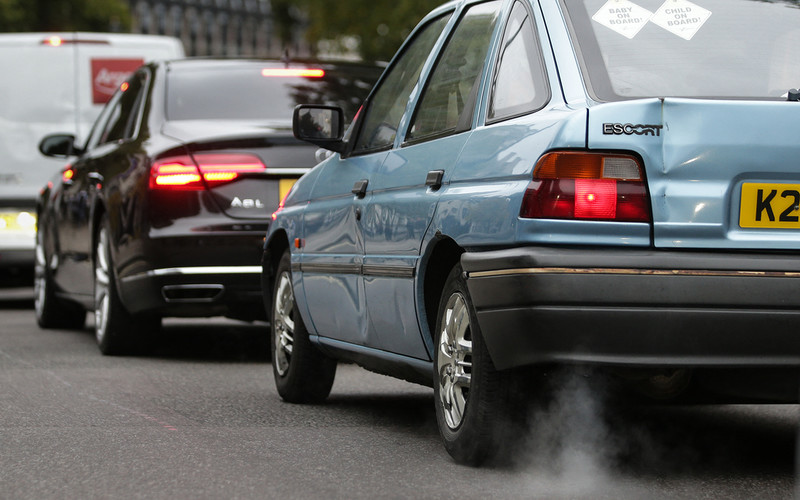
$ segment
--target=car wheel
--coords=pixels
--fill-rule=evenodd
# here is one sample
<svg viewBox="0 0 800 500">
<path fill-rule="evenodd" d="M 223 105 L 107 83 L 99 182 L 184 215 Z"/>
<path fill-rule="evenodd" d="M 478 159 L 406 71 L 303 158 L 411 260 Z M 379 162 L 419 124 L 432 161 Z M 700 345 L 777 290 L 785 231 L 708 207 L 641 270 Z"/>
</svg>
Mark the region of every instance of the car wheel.
<svg viewBox="0 0 800 500">
<path fill-rule="evenodd" d="M 98 346 L 101 352 L 106 355 L 121 355 L 137 353 L 148 347 L 152 338 L 160 327 L 160 318 L 155 317 L 131 315 L 121 301 L 116 288 L 116 277 L 111 258 L 109 236 L 109 226 L 107 216 L 104 216 L 97 236 L 94 265 L 95 273 L 94 295 L 95 299 L 95 333 Z"/>
<path fill-rule="evenodd" d="M 478 465 L 494 455 L 506 443 L 511 414 L 510 374 L 495 369 L 481 335 L 461 267 L 457 264 L 447 278 L 440 301 L 437 318 L 435 346 L 436 350 L 434 379 L 435 405 L 438 427 L 446 449 L 457 462 L 469 465 Z"/>
<path fill-rule="evenodd" d="M 278 266 L 273 290 L 271 323 L 271 348 L 274 376 L 279 395 L 287 402 L 298 403 L 317 403 L 323 401 L 330 393 L 336 373 L 336 361 L 323 354 L 310 342 L 308 332 L 298 311 L 293 291 L 289 252 L 287 250 L 282 257 Z"/>
<path fill-rule="evenodd" d="M 37 231 L 35 250 L 34 277 L 34 307 L 37 324 L 42 328 L 56 328 L 79 329 L 85 325 L 86 311 L 80 305 L 59 299 L 55 293 L 55 285 L 52 278 L 52 273 L 47 263 L 47 258 L 42 231 Z"/>
</svg>

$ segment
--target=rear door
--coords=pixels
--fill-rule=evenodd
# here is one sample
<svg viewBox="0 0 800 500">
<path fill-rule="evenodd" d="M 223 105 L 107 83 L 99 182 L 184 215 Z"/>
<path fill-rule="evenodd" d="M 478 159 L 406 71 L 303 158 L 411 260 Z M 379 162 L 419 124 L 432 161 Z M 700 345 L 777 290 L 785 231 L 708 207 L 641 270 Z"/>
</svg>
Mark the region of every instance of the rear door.
<svg viewBox="0 0 800 500">
<path fill-rule="evenodd" d="M 60 248 L 60 266 L 56 278 L 63 289 L 76 294 L 91 294 L 94 282 L 93 271 L 94 229 L 92 225 L 92 217 L 96 198 L 101 187 L 105 186 L 106 196 L 118 198 L 109 216 L 112 226 L 112 237 L 117 234 L 127 214 L 134 210 L 126 205 L 130 200 L 123 195 L 125 188 L 119 184 L 125 180 L 121 173 L 133 169 L 138 162 L 136 156 L 139 150 L 139 143 L 134 141 L 140 121 L 140 111 L 149 82 L 149 72 L 143 70 L 128 80 L 128 87 L 124 92 L 120 92 L 111 100 L 98 121 L 88 142 L 86 152 L 74 162 L 68 170 L 69 174 L 62 181 L 62 189 L 56 209 L 56 233 Z"/>
<path fill-rule="evenodd" d="M 392 151 L 378 172 L 371 180 L 372 195 L 365 209 L 364 234 L 365 244 L 364 279 L 369 317 L 369 341 L 371 346 L 391 352 L 424 359 L 428 357 L 417 320 L 416 271 L 422 242 L 439 201 L 439 189 L 449 176 L 469 136 L 485 70 L 490 43 L 495 35 L 502 1 L 497 0 L 471 5 L 466 8 L 442 49 L 418 100 L 418 104 L 406 129 L 402 146 Z"/>
</svg>

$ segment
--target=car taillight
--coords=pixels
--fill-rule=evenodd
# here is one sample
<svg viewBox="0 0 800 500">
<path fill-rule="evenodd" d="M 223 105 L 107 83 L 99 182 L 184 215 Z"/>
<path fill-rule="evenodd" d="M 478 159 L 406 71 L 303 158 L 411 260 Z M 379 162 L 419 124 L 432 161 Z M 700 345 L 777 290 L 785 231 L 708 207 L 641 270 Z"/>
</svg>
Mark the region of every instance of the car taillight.
<svg viewBox="0 0 800 500">
<path fill-rule="evenodd" d="M 150 189 L 200 190 L 233 181 L 243 174 L 263 172 L 266 168 L 263 162 L 255 155 L 243 154 L 196 154 L 192 156 L 185 155 L 162 158 L 154 162 L 151 168 Z"/>
<path fill-rule="evenodd" d="M 67 165 L 62 171 L 62 182 L 65 183 L 71 182 L 74 176 L 75 172 L 74 168 L 70 165 Z"/>
<path fill-rule="evenodd" d="M 641 163 L 636 157 L 623 154 L 565 151 L 547 153 L 540 158 L 534 170 L 533 179 L 525 192 L 520 213 L 521 218 L 575 219 L 632 222 L 647 222 L 651 220 L 648 196 Z"/>
<path fill-rule="evenodd" d="M 261 74 L 265 77 L 293 77 L 316 78 L 324 77 L 325 73 L 324 69 L 312 68 L 263 68 Z"/>
</svg>

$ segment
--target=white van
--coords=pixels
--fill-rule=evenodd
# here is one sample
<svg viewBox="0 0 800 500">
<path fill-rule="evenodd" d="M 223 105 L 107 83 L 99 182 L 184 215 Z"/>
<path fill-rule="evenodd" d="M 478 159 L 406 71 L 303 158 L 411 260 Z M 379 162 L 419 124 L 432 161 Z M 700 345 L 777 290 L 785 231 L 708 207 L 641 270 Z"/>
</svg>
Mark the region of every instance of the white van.
<svg viewBox="0 0 800 500">
<path fill-rule="evenodd" d="M 151 60 L 184 58 L 184 51 L 179 39 L 164 36 L 75 32 L 71 33 L 28 33 L 0 34 L 0 67 L 5 68 L 0 83 L 0 269 L 32 268 L 34 259 L 35 229 L 35 200 L 40 190 L 53 174 L 63 167 L 65 162 L 42 156 L 38 149 L 38 142 L 49 133 L 71 131 L 76 136 L 78 144 L 82 143 L 99 112 L 121 82 L 140 65 Z"/>
</svg>

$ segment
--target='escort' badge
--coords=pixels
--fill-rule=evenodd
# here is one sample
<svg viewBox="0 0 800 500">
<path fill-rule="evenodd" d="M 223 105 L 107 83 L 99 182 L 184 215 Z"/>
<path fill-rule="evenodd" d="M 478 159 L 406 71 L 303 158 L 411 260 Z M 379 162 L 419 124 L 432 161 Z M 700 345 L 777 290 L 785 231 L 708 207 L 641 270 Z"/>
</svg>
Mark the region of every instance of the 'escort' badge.
<svg viewBox="0 0 800 500">
<path fill-rule="evenodd" d="M 603 123 L 603 135 L 635 135 L 656 136 L 660 136 L 660 132 L 663 127 L 663 125 L 624 124 L 618 123 Z"/>
</svg>

